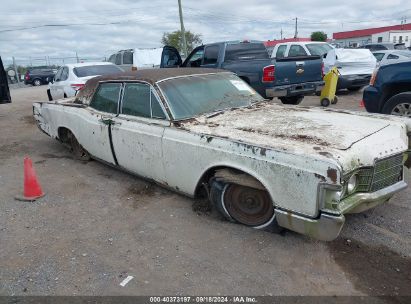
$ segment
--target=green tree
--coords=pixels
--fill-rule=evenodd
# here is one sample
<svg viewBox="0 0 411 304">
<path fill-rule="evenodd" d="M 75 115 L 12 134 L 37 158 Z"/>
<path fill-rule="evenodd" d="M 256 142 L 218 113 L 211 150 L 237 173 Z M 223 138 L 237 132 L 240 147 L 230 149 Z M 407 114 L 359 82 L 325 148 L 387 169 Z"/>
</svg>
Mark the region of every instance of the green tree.
<svg viewBox="0 0 411 304">
<path fill-rule="evenodd" d="M 314 41 L 326 41 L 327 39 L 327 34 L 321 31 L 316 31 L 311 34 L 311 40 Z"/>
<path fill-rule="evenodd" d="M 182 37 L 181 32 L 182 31 L 178 30 L 170 33 L 168 32 L 163 33 L 163 34 L 161 41 L 162 45 L 167 45 L 175 47 L 181 54 L 182 50 Z M 185 31 L 185 35 L 187 46 L 187 51 L 190 53 L 196 46 L 201 44 L 202 42 L 201 35 L 193 33 L 189 31 Z M 186 56 L 189 54 L 185 54 Z"/>
</svg>

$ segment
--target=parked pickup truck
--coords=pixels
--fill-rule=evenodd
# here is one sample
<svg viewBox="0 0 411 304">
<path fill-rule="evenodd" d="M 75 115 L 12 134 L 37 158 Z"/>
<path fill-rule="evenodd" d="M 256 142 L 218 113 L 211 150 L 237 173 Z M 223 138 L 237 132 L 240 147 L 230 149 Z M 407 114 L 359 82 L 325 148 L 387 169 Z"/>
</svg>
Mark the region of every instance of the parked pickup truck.
<svg viewBox="0 0 411 304">
<path fill-rule="evenodd" d="M 233 72 L 255 89 L 259 94 L 265 98 L 279 97 L 282 102 L 286 104 L 299 104 L 305 95 L 311 95 L 321 90 L 324 83 L 322 79 L 322 59 L 318 56 L 304 56 L 289 58 L 271 59 L 263 42 L 257 41 L 231 41 L 229 42 L 224 42 L 202 45 L 194 49 L 184 62 L 179 66 L 184 67 L 194 67 L 219 68 Z M 164 50 L 161 67 L 176 67 L 176 62 L 175 57 L 181 58 L 177 50 L 168 46 L 168 52 Z M 169 65 L 167 62 L 167 58 L 171 58 Z"/>
<path fill-rule="evenodd" d="M 411 119 L 354 112 L 325 110 L 314 108 L 287 107 L 265 100 L 235 74 L 224 70 L 196 68 L 171 68 L 134 71 L 113 75 L 101 76 L 90 79 L 76 97 L 50 102 L 37 102 L 33 104 L 33 114 L 38 126 L 43 132 L 69 146 L 78 160 L 87 160 L 91 157 L 158 183 L 163 186 L 191 197 L 209 198 L 219 212 L 230 221 L 261 229 L 285 228 L 323 240 L 334 240 L 339 234 L 347 214 L 360 212 L 384 203 L 407 186 L 405 161 L 410 153 Z"/>
<path fill-rule="evenodd" d="M 399 116 L 403 116 L 411 118 L 411 61 L 405 61 L 392 64 L 384 65 L 381 66 L 375 70 L 369 86 L 363 91 L 363 100 L 365 107 L 368 112 L 377 113 L 390 114 Z"/>
</svg>

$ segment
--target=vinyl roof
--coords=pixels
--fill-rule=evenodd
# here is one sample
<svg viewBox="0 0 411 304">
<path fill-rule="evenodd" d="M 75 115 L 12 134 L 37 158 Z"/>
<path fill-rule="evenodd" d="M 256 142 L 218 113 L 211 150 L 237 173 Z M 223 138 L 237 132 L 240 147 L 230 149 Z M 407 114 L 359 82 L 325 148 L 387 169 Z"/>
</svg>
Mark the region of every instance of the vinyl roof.
<svg viewBox="0 0 411 304">
<path fill-rule="evenodd" d="M 149 83 L 153 85 L 158 81 L 174 77 L 185 76 L 214 73 L 219 73 L 223 72 L 227 73 L 228 71 L 219 69 L 201 68 L 159 68 L 155 69 L 148 69 L 118 73 L 117 74 L 100 76 L 92 78 L 86 82 L 85 86 L 79 93 L 76 98 L 76 103 L 84 103 L 88 104 L 96 89 L 99 83 L 99 82 L 116 81 L 144 81 Z"/>
</svg>

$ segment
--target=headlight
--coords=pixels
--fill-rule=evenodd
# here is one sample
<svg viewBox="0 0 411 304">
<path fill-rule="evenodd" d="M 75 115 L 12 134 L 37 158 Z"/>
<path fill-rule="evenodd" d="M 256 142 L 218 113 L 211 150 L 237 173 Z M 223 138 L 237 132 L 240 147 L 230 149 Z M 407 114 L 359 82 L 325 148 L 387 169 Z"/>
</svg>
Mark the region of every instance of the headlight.
<svg viewBox="0 0 411 304">
<path fill-rule="evenodd" d="M 347 190 L 348 194 L 352 194 L 356 189 L 358 184 L 358 179 L 357 174 L 353 174 L 348 181 L 347 186 Z"/>
</svg>

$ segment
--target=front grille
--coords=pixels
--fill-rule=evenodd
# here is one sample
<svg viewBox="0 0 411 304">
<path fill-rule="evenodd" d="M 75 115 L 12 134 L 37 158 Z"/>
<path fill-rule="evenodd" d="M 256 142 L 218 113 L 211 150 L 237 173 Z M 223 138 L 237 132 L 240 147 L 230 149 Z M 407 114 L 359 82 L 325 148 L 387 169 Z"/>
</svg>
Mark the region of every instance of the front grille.
<svg viewBox="0 0 411 304">
<path fill-rule="evenodd" d="M 387 158 L 376 161 L 374 171 L 372 182 L 370 190 L 372 192 L 377 191 L 392 185 L 402 180 L 403 160 L 403 155 L 401 154 Z"/>
<path fill-rule="evenodd" d="M 372 184 L 373 174 L 373 168 L 363 168 L 358 171 L 358 184 L 356 190 L 356 192 L 368 192 L 370 188 L 371 182 Z"/>
</svg>

